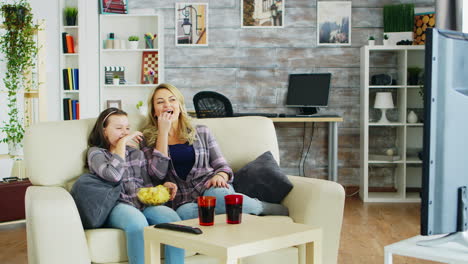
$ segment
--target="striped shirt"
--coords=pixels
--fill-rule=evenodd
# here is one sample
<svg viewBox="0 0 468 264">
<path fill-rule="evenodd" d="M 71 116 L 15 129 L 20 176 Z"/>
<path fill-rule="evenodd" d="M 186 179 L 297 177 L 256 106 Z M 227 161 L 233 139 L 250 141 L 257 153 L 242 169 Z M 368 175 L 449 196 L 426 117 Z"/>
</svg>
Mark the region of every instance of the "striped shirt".
<svg viewBox="0 0 468 264">
<path fill-rule="evenodd" d="M 214 137 L 207 127 L 199 124 L 196 128 L 196 139 L 193 144 L 195 155 L 195 162 L 193 167 L 184 181 L 178 177 L 172 163 L 171 158 L 163 154 L 154 148 L 143 146 L 142 149 L 148 161 L 148 174 L 152 177 L 157 178 L 164 182 L 173 182 L 178 186 L 178 190 L 174 199 L 168 206 L 172 206 L 173 209 L 177 209 L 180 205 L 191 202 L 196 202 L 197 197 L 201 195 L 206 189 L 204 184 L 218 172 L 225 172 L 229 175 L 231 183 L 233 178 L 233 173 L 222 154 L 218 145 Z"/>
<path fill-rule="evenodd" d="M 91 173 L 111 182 L 116 182 L 121 181 L 122 189 L 120 195 L 119 202 L 125 203 L 131 205 L 140 210 L 144 209 L 145 205 L 140 202 L 137 197 L 138 188 L 145 187 L 149 187 L 153 186 L 150 178 L 147 172 L 147 162 L 142 151 L 126 146 L 125 159 L 124 161 L 120 156 L 102 148 L 94 147 L 89 148 L 87 157 L 90 173 Z"/>
</svg>

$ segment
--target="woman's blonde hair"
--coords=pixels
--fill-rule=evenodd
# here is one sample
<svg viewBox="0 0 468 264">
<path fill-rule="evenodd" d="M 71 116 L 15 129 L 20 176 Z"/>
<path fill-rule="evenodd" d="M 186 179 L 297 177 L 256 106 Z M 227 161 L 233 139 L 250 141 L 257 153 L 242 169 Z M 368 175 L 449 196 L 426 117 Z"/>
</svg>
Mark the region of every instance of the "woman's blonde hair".
<svg viewBox="0 0 468 264">
<path fill-rule="evenodd" d="M 180 115 L 178 121 L 178 132 L 179 139 L 189 142 L 189 144 L 193 144 L 196 137 L 196 133 L 194 128 L 191 122 L 191 119 L 186 110 L 184 97 L 180 91 L 174 86 L 166 83 L 162 83 L 155 88 L 151 96 L 149 97 L 148 102 L 148 120 L 147 124 L 143 130 L 143 134 L 146 139 L 148 143 L 148 146 L 153 147 L 155 146 L 158 134 L 158 121 L 155 113 L 154 106 L 154 97 L 157 91 L 161 89 L 166 89 L 170 91 L 176 98 L 179 102 L 180 110 Z"/>
</svg>

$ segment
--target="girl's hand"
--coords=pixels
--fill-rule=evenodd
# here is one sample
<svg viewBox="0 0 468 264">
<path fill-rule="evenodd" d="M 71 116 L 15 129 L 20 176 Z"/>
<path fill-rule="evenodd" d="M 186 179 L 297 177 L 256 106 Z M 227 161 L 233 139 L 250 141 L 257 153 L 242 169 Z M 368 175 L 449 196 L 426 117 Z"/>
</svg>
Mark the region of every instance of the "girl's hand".
<svg viewBox="0 0 468 264">
<path fill-rule="evenodd" d="M 171 197 L 170 195 L 170 201 L 171 201 L 175 198 L 177 191 L 177 185 L 171 182 L 166 182 L 162 185 L 166 187 L 170 190 Z"/>
<path fill-rule="evenodd" d="M 157 118 L 158 122 L 158 130 L 162 133 L 168 134 L 171 128 L 172 122 L 173 122 L 175 118 L 174 118 L 172 113 L 164 112 Z"/>
<path fill-rule="evenodd" d="M 122 138 L 121 140 L 124 140 L 125 144 L 126 145 L 131 146 L 137 148 L 139 147 L 139 143 L 143 140 L 143 136 L 142 132 L 138 131 L 136 131 Z"/>
<path fill-rule="evenodd" d="M 224 176 L 220 174 L 215 174 L 212 178 L 205 183 L 205 187 L 207 188 L 214 187 L 221 187 L 228 188 L 228 184 L 226 179 L 227 175 L 225 176 Z"/>
</svg>

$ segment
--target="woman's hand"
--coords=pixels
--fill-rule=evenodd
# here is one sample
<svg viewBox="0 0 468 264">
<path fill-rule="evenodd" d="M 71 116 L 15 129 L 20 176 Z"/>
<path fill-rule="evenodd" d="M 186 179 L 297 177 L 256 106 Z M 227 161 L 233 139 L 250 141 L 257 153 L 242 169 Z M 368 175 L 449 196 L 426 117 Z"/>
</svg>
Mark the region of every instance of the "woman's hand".
<svg viewBox="0 0 468 264">
<path fill-rule="evenodd" d="M 229 188 L 227 183 L 228 175 L 224 173 L 223 174 L 219 173 L 217 174 L 216 174 L 209 180 L 205 183 L 205 187 L 207 188 L 214 187 L 220 187 Z"/>
<path fill-rule="evenodd" d="M 172 113 L 164 112 L 157 118 L 158 122 L 158 129 L 160 133 L 168 134 L 170 131 L 172 123 L 174 120 L 173 114 Z"/>
<path fill-rule="evenodd" d="M 175 198 L 177 191 L 177 185 L 171 182 L 166 182 L 162 185 L 166 187 L 170 190 L 171 197 L 170 195 L 170 201 L 171 201 Z"/>
</svg>

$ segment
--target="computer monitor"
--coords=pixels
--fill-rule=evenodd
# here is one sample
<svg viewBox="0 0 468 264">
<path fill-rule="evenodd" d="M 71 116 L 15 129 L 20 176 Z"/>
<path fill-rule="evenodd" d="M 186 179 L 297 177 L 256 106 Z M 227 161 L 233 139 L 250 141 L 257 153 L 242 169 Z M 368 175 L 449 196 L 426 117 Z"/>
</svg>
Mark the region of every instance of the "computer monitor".
<svg viewBox="0 0 468 264">
<path fill-rule="evenodd" d="M 467 238 L 468 220 L 468 119 L 468 34 L 434 28 L 427 31 L 425 61 L 424 102 L 425 112 L 423 134 L 423 149 L 421 223 L 421 234 L 426 236 L 440 234 L 454 234 L 438 240 L 417 243 L 421 245 L 433 245 L 454 240 L 462 241 L 468 246 Z"/>
<path fill-rule="evenodd" d="M 327 107 L 329 99 L 330 87 L 331 73 L 310 73 L 306 74 L 289 74 L 289 83 L 286 102 L 286 107 L 299 107 L 301 114 L 313 114 L 317 112 L 317 107 Z"/>
</svg>

